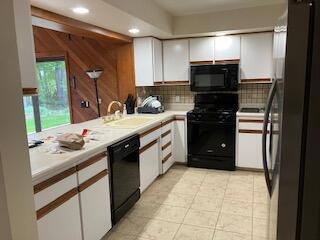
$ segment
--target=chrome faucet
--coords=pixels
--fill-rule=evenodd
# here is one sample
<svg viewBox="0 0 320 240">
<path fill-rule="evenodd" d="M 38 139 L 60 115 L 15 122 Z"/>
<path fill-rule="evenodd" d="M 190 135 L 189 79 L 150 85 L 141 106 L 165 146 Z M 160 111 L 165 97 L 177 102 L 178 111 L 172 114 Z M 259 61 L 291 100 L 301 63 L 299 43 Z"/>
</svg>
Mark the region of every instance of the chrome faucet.
<svg viewBox="0 0 320 240">
<path fill-rule="evenodd" d="M 110 102 L 110 104 L 108 106 L 107 111 L 107 115 L 110 115 L 111 111 L 111 109 L 112 105 L 116 103 L 116 105 L 117 103 L 120 109 L 122 108 L 122 104 L 118 101 L 114 101 Z"/>
</svg>

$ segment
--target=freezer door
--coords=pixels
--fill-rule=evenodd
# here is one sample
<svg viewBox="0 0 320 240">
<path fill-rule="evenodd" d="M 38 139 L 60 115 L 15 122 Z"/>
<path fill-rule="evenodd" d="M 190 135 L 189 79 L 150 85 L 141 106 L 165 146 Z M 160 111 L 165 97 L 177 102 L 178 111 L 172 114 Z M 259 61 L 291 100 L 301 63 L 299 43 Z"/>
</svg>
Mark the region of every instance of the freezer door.
<svg viewBox="0 0 320 240">
<path fill-rule="evenodd" d="M 280 18 L 277 25 L 274 30 L 274 41 L 273 64 L 274 73 L 273 74 L 273 82 L 271 87 L 266 105 L 266 110 L 264 118 L 263 136 L 262 145 L 263 164 L 265 177 L 269 196 L 270 196 L 269 207 L 269 217 L 266 232 L 268 232 L 269 239 L 273 240 L 277 239 L 277 223 L 278 201 L 280 166 L 280 158 L 281 148 L 280 144 L 282 124 L 283 98 L 284 98 L 283 88 L 284 80 L 284 71 L 286 48 L 287 26 L 287 11 Z"/>
</svg>

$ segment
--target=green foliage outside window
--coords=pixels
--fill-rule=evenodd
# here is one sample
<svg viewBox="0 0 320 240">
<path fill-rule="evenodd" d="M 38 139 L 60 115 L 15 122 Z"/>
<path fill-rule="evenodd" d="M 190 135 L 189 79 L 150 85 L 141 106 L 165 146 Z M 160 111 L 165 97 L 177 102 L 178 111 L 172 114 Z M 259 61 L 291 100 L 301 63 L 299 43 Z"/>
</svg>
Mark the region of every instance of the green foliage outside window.
<svg viewBox="0 0 320 240">
<path fill-rule="evenodd" d="M 38 83 L 38 95 L 40 115 L 41 128 L 42 130 L 70 123 L 70 116 L 68 96 L 68 89 L 67 82 L 65 60 L 55 60 L 53 61 L 47 61 L 37 62 L 37 66 L 36 71 Z M 34 111 L 34 107 L 30 97 L 25 97 L 24 102 L 26 118 L 26 122 L 27 128 L 28 133 L 35 132 L 35 123 L 36 121 L 33 115 Z"/>
</svg>

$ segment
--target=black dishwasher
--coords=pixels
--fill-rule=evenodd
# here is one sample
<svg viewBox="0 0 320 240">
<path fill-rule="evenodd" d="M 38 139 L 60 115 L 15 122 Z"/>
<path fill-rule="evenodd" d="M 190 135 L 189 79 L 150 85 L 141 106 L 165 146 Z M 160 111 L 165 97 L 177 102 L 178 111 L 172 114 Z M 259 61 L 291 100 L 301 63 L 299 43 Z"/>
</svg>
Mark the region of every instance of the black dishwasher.
<svg viewBox="0 0 320 240">
<path fill-rule="evenodd" d="M 140 144 L 139 135 L 134 135 L 131 137 L 123 140 L 113 145 L 108 148 L 109 156 L 109 165 L 111 181 L 110 180 L 111 190 L 111 198 L 112 222 L 114 226 L 126 213 L 140 198 L 140 183 L 139 160 L 139 150 Z"/>
</svg>

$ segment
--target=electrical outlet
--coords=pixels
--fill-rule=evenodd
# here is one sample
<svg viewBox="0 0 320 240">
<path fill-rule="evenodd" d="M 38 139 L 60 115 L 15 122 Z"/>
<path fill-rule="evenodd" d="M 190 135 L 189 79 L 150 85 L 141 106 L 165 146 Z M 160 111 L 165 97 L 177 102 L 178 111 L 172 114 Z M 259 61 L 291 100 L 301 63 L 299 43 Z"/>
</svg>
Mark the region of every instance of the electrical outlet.
<svg viewBox="0 0 320 240">
<path fill-rule="evenodd" d="M 180 101 L 180 96 L 178 94 L 175 98 L 175 102 L 179 103 Z"/>
<path fill-rule="evenodd" d="M 83 108 L 89 108 L 89 104 L 90 106 L 89 101 L 86 101 L 82 100 L 80 103 L 80 107 Z"/>
<path fill-rule="evenodd" d="M 98 100 L 99 104 L 102 104 L 102 99 L 100 97 Z"/>
</svg>

